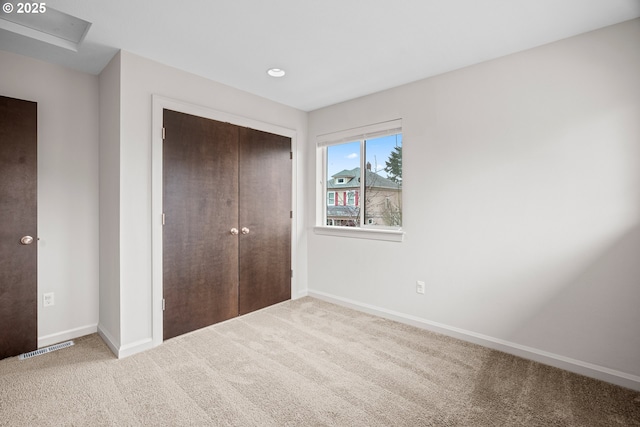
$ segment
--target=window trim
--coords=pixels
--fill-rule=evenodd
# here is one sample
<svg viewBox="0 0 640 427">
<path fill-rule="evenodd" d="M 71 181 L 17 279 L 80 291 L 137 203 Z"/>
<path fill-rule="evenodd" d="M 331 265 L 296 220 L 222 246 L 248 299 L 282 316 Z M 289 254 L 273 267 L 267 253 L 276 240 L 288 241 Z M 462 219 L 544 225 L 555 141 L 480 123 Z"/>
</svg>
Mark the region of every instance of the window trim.
<svg viewBox="0 0 640 427">
<path fill-rule="evenodd" d="M 362 223 L 357 227 L 327 226 L 327 181 L 332 177 L 326 177 L 327 163 L 327 146 L 365 140 L 388 135 L 402 133 L 402 119 L 396 119 L 366 126 L 330 133 L 320 135 L 316 137 L 317 163 L 318 188 L 320 197 L 316 197 L 317 203 L 316 225 L 313 233 L 320 235 L 402 242 L 405 234 L 403 227 L 387 227 Z M 360 143 L 360 158 L 364 159 L 365 144 Z M 364 179 L 359 192 L 363 194 Z M 360 166 L 363 171 L 366 166 L 361 164 Z"/>
<path fill-rule="evenodd" d="M 317 148 L 323 148 L 332 145 L 343 144 L 341 143 L 351 142 L 363 139 L 371 139 L 379 137 L 398 133 L 402 133 L 402 119 L 396 119 L 388 121 L 366 126 L 335 132 L 324 134 L 317 136 Z"/>
<path fill-rule="evenodd" d="M 350 190 L 346 192 L 346 206 L 352 206 L 356 207 L 356 191 L 354 190 Z"/>
<path fill-rule="evenodd" d="M 316 235 L 335 236 L 339 237 L 356 238 L 387 241 L 396 242 L 402 242 L 404 238 L 405 232 L 401 230 L 383 228 L 379 228 L 367 227 L 369 228 L 355 227 L 327 226 L 314 226 L 314 232 Z"/>
</svg>

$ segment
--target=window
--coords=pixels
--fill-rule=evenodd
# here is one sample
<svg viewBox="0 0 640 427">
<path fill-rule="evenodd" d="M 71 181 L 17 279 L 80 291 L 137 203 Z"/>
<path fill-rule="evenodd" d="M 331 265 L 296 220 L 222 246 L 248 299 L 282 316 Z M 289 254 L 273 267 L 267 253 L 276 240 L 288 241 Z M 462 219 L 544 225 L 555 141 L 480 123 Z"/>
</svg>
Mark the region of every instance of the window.
<svg viewBox="0 0 640 427">
<path fill-rule="evenodd" d="M 334 227 L 357 227 L 365 229 L 385 228 L 398 231 L 402 226 L 402 139 L 401 124 L 399 120 L 319 137 L 318 146 L 323 162 L 321 182 L 327 196 L 322 198 L 326 203 L 322 208 L 324 219 L 319 223 Z"/>
<path fill-rule="evenodd" d="M 347 194 L 347 205 L 352 206 L 356 205 L 355 198 L 356 200 L 355 195 L 356 193 L 353 191 L 349 191 Z"/>
</svg>

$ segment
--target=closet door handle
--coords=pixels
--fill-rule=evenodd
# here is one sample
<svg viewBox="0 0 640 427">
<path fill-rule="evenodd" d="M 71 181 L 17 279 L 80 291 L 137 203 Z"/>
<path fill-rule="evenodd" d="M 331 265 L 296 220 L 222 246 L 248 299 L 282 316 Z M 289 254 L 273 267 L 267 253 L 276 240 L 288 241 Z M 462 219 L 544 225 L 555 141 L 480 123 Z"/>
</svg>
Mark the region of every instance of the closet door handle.
<svg viewBox="0 0 640 427">
<path fill-rule="evenodd" d="M 246 227 L 243 227 L 242 230 L 241 229 L 243 235 L 249 234 L 250 233 L 250 229 Z"/>
<path fill-rule="evenodd" d="M 234 235 L 238 235 L 239 233 L 237 228 L 232 228 L 230 231 L 231 234 Z"/>
</svg>

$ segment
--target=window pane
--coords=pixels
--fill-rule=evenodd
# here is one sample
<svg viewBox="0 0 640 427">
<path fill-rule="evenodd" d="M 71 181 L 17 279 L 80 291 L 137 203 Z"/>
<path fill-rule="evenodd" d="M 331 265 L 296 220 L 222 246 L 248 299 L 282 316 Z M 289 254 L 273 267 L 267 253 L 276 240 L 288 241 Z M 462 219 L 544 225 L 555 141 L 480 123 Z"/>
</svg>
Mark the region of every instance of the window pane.
<svg viewBox="0 0 640 427">
<path fill-rule="evenodd" d="M 326 185 L 328 194 L 335 193 L 334 198 L 334 204 L 327 203 L 327 224 L 339 226 L 360 226 L 360 207 L 358 202 L 354 196 L 354 204 L 349 204 L 350 192 L 360 191 L 360 142 L 356 141 L 343 144 L 327 146 L 327 164 Z M 328 201 L 330 196 L 326 196 Z"/>
<path fill-rule="evenodd" d="M 396 134 L 368 140 L 365 143 L 365 224 L 388 226 L 402 226 L 402 134 Z"/>
</svg>

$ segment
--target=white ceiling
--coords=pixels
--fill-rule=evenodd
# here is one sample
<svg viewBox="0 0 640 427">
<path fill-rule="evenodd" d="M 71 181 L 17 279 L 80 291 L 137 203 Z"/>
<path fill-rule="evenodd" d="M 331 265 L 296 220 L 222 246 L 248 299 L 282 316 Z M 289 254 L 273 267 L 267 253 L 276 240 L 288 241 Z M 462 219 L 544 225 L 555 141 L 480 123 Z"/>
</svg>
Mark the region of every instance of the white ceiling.
<svg viewBox="0 0 640 427">
<path fill-rule="evenodd" d="M 307 111 L 534 47 L 613 24 L 640 17 L 640 0 L 229 0 L 47 0 L 46 5 L 93 23 L 84 42 L 76 53 L 0 29 L 0 49 L 31 56 L 98 75 L 117 50 L 121 49 Z M 288 75 L 279 79 L 270 78 L 265 71 L 272 67 L 284 68 Z"/>
</svg>

